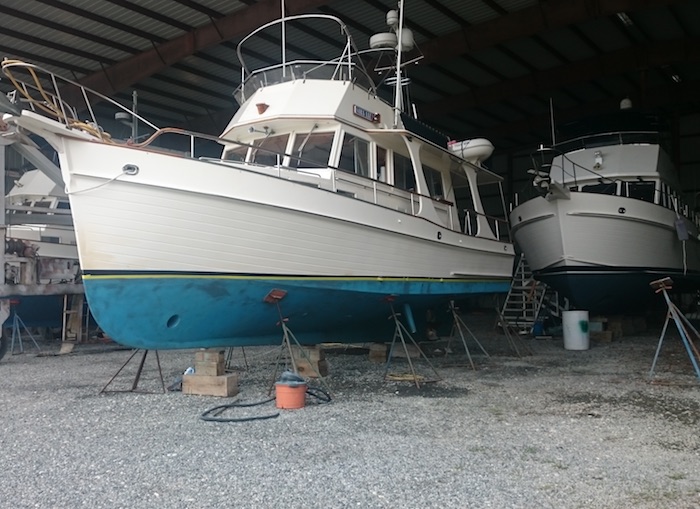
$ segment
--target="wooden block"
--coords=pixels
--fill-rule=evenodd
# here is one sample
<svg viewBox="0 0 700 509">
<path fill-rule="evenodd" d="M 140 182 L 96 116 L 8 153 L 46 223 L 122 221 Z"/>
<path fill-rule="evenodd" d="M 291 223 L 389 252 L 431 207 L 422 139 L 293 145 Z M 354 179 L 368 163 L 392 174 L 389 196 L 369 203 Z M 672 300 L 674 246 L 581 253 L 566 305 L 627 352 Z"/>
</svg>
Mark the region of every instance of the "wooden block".
<svg viewBox="0 0 700 509">
<path fill-rule="evenodd" d="M 393 349 L 392 356 L 395 358 L 406 358 L 406 351 L 401 343 L 396 343 Z M 411 359 L 415 359 L 420 358 L 420 351 L 415 345 L 411 344 L 407 344 L 406 349 Z"/>
<path fill-rule="evenodd" d="M 608 330 L 612 332 L 613 339 L 619 339 L 623 337 L 623 329 L 621 321 L 609 321 L 608 324 Z"/>
<path fill-rule="evenodd" d="M 329 370 L 327 361 L 324 359 L 317 362 L 310 363 L 305 360 L 294 360 L 299 374 L 304 377 L 317 378 L 319 375 L 323 377 L 327 376 Z"/>
<path fill-rule="evenodd" d="M 372 343 L 369 348 L 369 361 L 375 363 L 385 363 L 387 359 L 387 345 L 382 343 Z"/>
<path fill-rule="evenodd" d="M 225 362 L 225 349 L 204 349 L 200 350 L 195 353 L 195 362 L 216 362 L 220 360 L 221 362 Z"/>
<path fill-rule="evenodd" d="M 225 374 L 225 364 L 223 359 L 216 361 L 195 361 L 194 365 L 195 371 L 195 375 L 219 376 Z"/>
<path fill-rule="evenodd" d="M 601 320 L 593 319 L 589 321 L 589 330 L 590 332 L 597 331 L 603 331 L 605 323 Z"/>
<path fill-rule="evenodd" d="M 603 343 L 608 343 L 613 341 L 613 331 L 608 330 L 606 331 L 589 331 L 589 336 L 591 341 Z"/>
<path fill-rule="evenodd" d="M 236 373 L 217 376 L 200 375 L 196 374 L 192 375 L 183 375 L 182 390 L 183 394 L 190 394 L 211 396 L 228 397 L 232 396 L 238 393 L 238 377 Z"/>
<path fill-rule="evenodd" d="M 318 345 L 312 346 L 301 346 L 303 347 L 294 346 L 292 350 L 295 360 L 309 360 L 313 362 L 317 362 L 324 359 L 325 357 L 323 349 Z"/>
</svg>

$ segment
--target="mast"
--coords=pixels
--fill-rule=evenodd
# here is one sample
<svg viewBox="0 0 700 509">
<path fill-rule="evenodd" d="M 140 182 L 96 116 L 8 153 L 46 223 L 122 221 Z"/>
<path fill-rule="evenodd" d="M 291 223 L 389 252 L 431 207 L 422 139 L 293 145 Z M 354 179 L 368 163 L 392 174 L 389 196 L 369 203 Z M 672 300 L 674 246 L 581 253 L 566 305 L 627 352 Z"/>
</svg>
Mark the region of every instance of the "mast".
<svg viewBox="0 0 700 509">
<path fill-rule="evenodd" d="M 395 77 L 396 75 L 394 106 L 394 129 L 398 126 L 400 114 L 402 107 L 402 74 L 401 65 L 402 55 L 403 17 L 403 8 L 404 0 L 399 0 L 398 9 L 399 7 L 399 17 L 397 33 L 397 51 Z"/>
<path fill-rule="evenodd" d="M 285 11 L 286 13 L 285 4 L 285 0 L 281 0 L 281 45 L 282 53 L 281 57 L 282 63 L 282 76 L 286 78 L 286 34 Z"/>
</svg>

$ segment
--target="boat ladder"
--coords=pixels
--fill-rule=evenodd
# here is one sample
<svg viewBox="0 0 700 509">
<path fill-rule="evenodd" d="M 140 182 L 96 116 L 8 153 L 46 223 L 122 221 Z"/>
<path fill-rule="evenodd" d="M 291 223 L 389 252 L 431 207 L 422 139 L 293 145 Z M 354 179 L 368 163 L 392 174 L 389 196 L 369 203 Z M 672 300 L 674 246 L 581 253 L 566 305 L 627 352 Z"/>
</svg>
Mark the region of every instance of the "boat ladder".
<svg viewBox="0 0 700 509">
<path fill-rule="evenodd" d="M 568 300 L 560 298 L 559 294 L 546 284 L 535 279 L 524 255 L 520 253 L 513 275 L 510 287 L 499 316 L 497 326 L 502 326 L 501 321 L 506 321 L 508 325 L 520 334 L 525 335 L 533 333 L 537 322 L 548 316 L 561 318 L 561 311 L 568 309 Z"/>
</svg>

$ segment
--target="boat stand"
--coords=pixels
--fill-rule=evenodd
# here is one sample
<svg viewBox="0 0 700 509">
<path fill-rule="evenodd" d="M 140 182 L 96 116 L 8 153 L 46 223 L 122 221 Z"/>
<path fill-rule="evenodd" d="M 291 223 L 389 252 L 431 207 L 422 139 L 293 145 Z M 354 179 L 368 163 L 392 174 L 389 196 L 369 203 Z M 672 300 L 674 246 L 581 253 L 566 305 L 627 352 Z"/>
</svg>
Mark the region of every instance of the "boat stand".
<svg viewBox="0 0 700 509">
<path fill-rule="evenodd" d="M 31 340 L 36 348 L 41 353 L 41 349 L 36 340 L 23 321 L 15 311 L 13 311 L 12 326 L 12 332 L 10 352 L 11 355 L 15 355 L 15 342 L 17 341 L 19 349 L 19 354 L 24 353 L 24 349 L 22 337 L 22 328 L 24 330 Z"/>
<path fill-rule="evenodd" d="M 407 339 L 413 344 L 419 353 L 419 356 L 423 358 L 428 364 L 437 378 L 431 379 L 423 380 L 424 383 L 436 382 L 442 380 L 435 368 L 428 358 L 401 321 L 393 306 L 393 302 L 389 300 L 391 315 L 389 319 L 394 321 L 395 325 L 394 333 L 388 355 L 387 361 L 384 372 L 384 381 L 391 380 L 403 379 L 405 378 L 387 373 L 390 367 L 394 349 L 398 339 L 400 342 L 407 360 L 411 373 L 406 379 L 412 379 L 418 389 L 420 389 L 420 384 L 419 380 L 423 377 L 417 374 L 410 356 L 406 340 Z"/>
<path fill-rule="evenodd" d="M 136 349 L 107 383 L 100 391 L 99 393 L 112 392 L 144 392 L 149 393 L 149 391 L 136 391 L 140 380 L 147 355 L 150 350 L 142 350 Z M 131 389 L 114 390 L 116 389 L 107 390 L 107 388 L 130 362 L 136 355 L 139 351 L 144 351 L 139 364 L 132 384 Z M 161 383 L 163 393 L 167 392 L 164 382 L 158 351 L 155 349 L 155 356 L 159 374 L 159 378 Z"/>
<path fill-rule="evenodd" d="M 233 365 L 233 356 L 235 347 L 229 347 L 226 352 L 225 363 L 225 370 L 232 371 L 236 369 Z M 242 354 L 245 368 L 246 372 L 249 368 L 249 366 L 246 355 L 245 347 L 241 347 Z"/>
<path fill-rule="evenodd" d="M 275 384 L 280 365 L 284 363 L 284 369 L 289 369 L 290 364 L 292 372 L 299 375 L 292 347 L 296 346 L 317 376 L 318 380 L 330 395 L 330 390 L 324 380 L 324 378 L 314 367 L 313 363 L 304 350 L 294 334 L 287 325 L 289 318 L 283 316 L 281 309 L 280 302 L 287 294 L 287 290 L 273 289 L 264 297 L 264 302 L 276 305 L 278 313 L 279 321 L 275 324 L 282 328 L 283 334 L 282 340 L 274 366 L 274 370 L 271 382 L 268 391 L 268 395 L 271 394 Z"/>
<path fill-rule="evenodd" d="M 450 301 L 449 308 L 453 318 L 453 323 L 451 336 L 445 351 L 449 351 L 451 341 L 457 331 L 458 333 L 472 369 L 476 371 L 476 368 L 466 341 L 464 331 L 466 331 L 472 338 L 486 357 L 490 357 L 482 345 L 465 323 L 457 311 L 460 309 L 455 306 L 454 301 Z"/>
<path fill-rule="evenodd" d="M 517 329 L 510 323 L 507 320 L 502 314 L 498 308 L 496 308 L 499 323 L 506 337 L 508 344 L 517 356 L 521 358 L 526 355 L 534 355 L 531 349 L 523 340 Z M 524 353 L 520 353 L 522 348 Z"/>
<path fill-rule="evenodd" d="M 668 325 L 670 320 L 673 319 L 694 369 L 697 378 L 700 379 L 700 369 L 698 365 L 698 359 L 700 359 L 700 354 L 692 340 L 689 331 L 692 331 L 696 338 L 700 338 L 700 334 L 671 300 L 667 291 L 672 289 L 673 281 L 668 277 L 649 283 L 656 293 L 662 293 L 665 299 L 668 309 L 664 325 L 662 330 L 649 374 L 652 379 Z"/>
</svg>

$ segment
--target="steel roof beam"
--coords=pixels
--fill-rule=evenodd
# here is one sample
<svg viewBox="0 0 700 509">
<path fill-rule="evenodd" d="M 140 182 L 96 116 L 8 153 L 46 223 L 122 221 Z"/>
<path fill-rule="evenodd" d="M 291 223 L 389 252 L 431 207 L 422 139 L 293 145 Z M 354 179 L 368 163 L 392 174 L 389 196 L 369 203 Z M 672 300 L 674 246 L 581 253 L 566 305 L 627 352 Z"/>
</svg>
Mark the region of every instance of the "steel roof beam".
<svg viewBox="0 0 700 509">
<path fill-rule="evenodd" d="M 644 105 L 649 108 L 672 107 L 687 104 L 695 100 L 700 80 L 691 81 L 666 85 L 649 90 Z M 544 136 L 541 142 L 549 142 L 550 134 L 549 124 L 551 120 L 550 112 L 540 115 L 531 117 L 523 121 L 508 123 L 492 128 L 487 128 L 479 131 L 478 135 L 494 139 L 502 138 L 526 132 L 535 137 L 540 134 Z M 619 99 L 612 98 L 593 103 L 589 103 L 564 110 L 555 111 L 555 122 L 561 123 L 577 119 L 582 117 L 619 109 Z M 630 98 L 634 102 L 641 103 L 642 98 L 633 93 Z M 691 114 L 698 110 L 685 112 Z"/>
<path fill-rule="evenodd" d="M 481 23 L 435 39 L 426 44 L 421 44 L 421 50 L 424 56 L 424 64 L 446 59 L 494 46 L 507 41 L 536 35 L 544 31 L 579 23 L 589 19 L 611 16 L 621 12 L 630 12 L 661 6 L 682 3 L 687 0 L 550 0 L 543 3 L 504 15 L 487 22 Z"/>
<path fill-rule="evenodd" d="M 651 69 L 679 62 L 700 61 L 700 38 L 688 38 L 671 41 L 664 41 L 625 49 L 528 75 L 523 77 L 506 80 L 420 106 L 420 112 L 425 117 L 435 117 L 443 114 L 499 102 L 525 95 L 533 95 L 577 83 L 591 81 L 596 77 L 618 75 L 628 71 L 643 69 Z"/>
<path fill-rule="evenodd" d="M 195 53 L 217 45 L 225 41 L 242 36 L 263 24 L 278 18 L 278 0 L 262 0 L 256 4 L 218 19 L 213 23 L 201 27 L 181 36 L 158 45 L 152 49 L 133 56 L 84 78 L 80 82 L 85 86 L 106 95 L 112 95 L 170 66 Z M 306 12 L 327 3 L 330 0 L 286 0 L 287 11 L 291 14 Z"/>
</svg>

